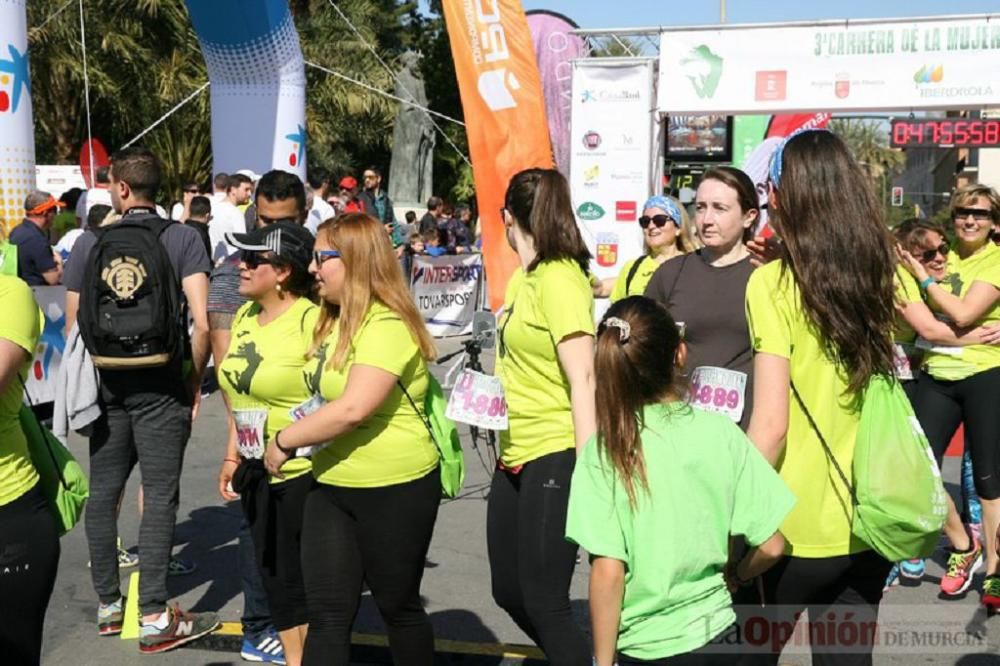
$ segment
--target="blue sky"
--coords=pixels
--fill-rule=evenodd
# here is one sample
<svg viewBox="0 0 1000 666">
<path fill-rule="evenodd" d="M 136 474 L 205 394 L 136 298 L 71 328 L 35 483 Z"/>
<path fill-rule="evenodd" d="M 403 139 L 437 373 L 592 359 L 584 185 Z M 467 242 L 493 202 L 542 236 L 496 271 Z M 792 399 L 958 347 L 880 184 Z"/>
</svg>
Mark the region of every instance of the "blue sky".
<svg viewBox="0 0 1000 666">
<path fill-rule="evenodd" d="M 795 2 L 787 0 L 727 0 L 727 23 L 737 23 L 848 18 L 889 18 L 893 17 L 1000 12 L 1000 3 L 995 0 L 802 0 Z M 562 13 L 586 28 L 610 28 L 667 25 L 690 25 L 716 23 L 719 19 L 719 0 L 542 0 L 523 0 L 524 9 L 548 9 Z"/>
</svg>

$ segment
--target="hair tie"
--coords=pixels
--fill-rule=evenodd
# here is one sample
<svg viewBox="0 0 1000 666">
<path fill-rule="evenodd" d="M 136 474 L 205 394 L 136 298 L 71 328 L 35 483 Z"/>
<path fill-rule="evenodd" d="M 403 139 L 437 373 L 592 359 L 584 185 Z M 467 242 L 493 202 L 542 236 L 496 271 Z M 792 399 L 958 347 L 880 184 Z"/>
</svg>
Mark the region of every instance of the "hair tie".
<svg viewBox="0 0 1000 666">
<path fill-rule="evenodd" d="M 631 328 L 629 323 L 622 319 L 615 317 L 610 317 L 606 319 L 604 323 L 606 327 L 610 327 L 617 328 L 619 332 L 619 343 L 625 343 L 629 340 L 631 333 Z"/>
</svg>

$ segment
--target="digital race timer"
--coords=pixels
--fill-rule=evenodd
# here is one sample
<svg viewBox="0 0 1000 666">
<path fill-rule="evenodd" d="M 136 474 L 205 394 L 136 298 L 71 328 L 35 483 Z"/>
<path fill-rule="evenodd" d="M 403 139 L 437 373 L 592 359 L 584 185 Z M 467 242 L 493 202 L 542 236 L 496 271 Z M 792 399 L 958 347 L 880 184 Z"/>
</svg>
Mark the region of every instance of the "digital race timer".
<svg viewBox="0 0 1000 666">
<path fill-rule="evenodd" d="M 896 147 L 995 147 L 1000 146 L 1000 119 L 975 119 L 953 118 L 931 119 L 897 119 L 891 120 L 891 146 Z"/>
</svg>

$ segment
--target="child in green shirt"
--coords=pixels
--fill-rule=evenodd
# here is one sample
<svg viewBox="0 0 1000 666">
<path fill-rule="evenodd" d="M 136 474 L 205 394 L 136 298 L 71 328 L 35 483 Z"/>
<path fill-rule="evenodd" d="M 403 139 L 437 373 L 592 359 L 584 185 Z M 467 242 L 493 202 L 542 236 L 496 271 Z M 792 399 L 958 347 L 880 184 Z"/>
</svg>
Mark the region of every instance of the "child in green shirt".
<svg viewBox="0 0 1000 666">
<path fill-rule="evenodd" d="M 691 408 L 684 400 L 684 388 L 678 384 L 687 351 L 666 308 L 651 300 L 636 295 L 613 304 L 598 329 L 596 359 L 598 432 L 580 454 L 572 477 L 566 535 L 591 554 L 590 607 L 596 665 L 624 664 L 665 664 L 677 654 L 696 658 L 690 663 L 733 664 L 735 655 L 704 648 L 735 624 L 731 592 L 751 581 L 781 558 L 785 542 L 778 529 L 796 499 L 735 423 L 724 416 Z M 753 548 L 734 566 L 728 566 L 730 535 L 742 535 Z"/>
</svg>

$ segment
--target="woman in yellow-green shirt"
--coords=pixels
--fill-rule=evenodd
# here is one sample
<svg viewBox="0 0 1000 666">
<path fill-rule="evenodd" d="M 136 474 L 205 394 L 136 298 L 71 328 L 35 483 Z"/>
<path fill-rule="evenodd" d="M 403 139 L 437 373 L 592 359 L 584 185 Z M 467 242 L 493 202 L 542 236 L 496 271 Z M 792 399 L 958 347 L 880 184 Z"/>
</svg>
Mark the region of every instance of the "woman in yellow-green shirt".
<svg viewBox="0 0 1000 666">
<path fill-rule="evenodd" d="M 41 332 L 40 311 L 30 288 L 17 277 L 0 275 L 0 307 L 5 315 L 0 320 L 0 554 L 4 554 L 0 565 L 0 649 L 4 663 L 23 664 L 39 664 L 45 614 L 54 585 L 60 554 L 59 536 L 52 511 L 40 486 L 39 477 L 31 460 L 25 435 L 21 428 L 18 415 L 22 404 L 23 384 Z"/>
<path fill-rule="evenodd" d="M 348 666 L 351 628 L 365 581 L 388 629 L 389 647 L 396 665 L 431 666 L 434 660 L 433 629 L 420 601 L 420 585 L 441 495 L 438 451 L 413 403 L 423 406 L 429 383 L 428 361 L 435 357 L 434 344 L 412 299 L 383 225 L 368 215 L 352 212 L 318 227 L 312 270 L 319 285 L 322 311 L 314 332 L 311 359 L 304 370 L 307 386 L 326 404 L 277 433 L 267 453 L 267 468 L 278 475 L 291 454 L 302 446 L 324 445 L 313 457 L 313 474 L 318 482 L 307 499 L 303 530 L 302 565 L 306 587 L 309 627 L 303 664 Z"/>
<path fill-rule="evenodd" d="M 663 195 L 657 195 L 648 199 L 643 206 L 643 210 L 638 222 L 643 232 L 645 253 L 637 258 L 627 261 L 617 277 L 598 281 L 594 285 L 594 296 L 598 298 L 607 297 L 613 302 L 632 295 L 642 295 L 657 269 L 668 260 L 693 251 L 696 247 L 691 237 L 689 218 L 681 205 L 674 198 Z"/>
<path fill-rule="evenodd" d="M 253 537 L 256 560 L 268 598 L 273 624 L 281 639 L 287 664 L 300 665 L 306 630 L 306 598 L 300 563 L 303 516 L 306 496 L 314 485 L 309 457 L 296 457 L 281 466 L 282 477 L 268 476 L 262 463 L 265 447 L 273 447 L 276 433 L 293 419 L 295 414 L 311 397 L 302 375 L 319 309 L 308 297 L 314 284 L 309 272 L 313 241 L 311 233 L 295 221 L 285 220 L 242 234 L 227 233 L 226 242 L 241 250 L 239 293 L 250 300 L 235 313 L 229 348 L 218 369 L 218 378 L 237 426 L 232 432 L 223 466 L 239 466 L 231 470 L 233 490 L 240 494 L 242 506 Z"/>
<path fill-rule="evenodd" d="M 577 454 L 596 429 L 593 367 L 594 329 L 593 297 L 587 274 L 590 256 L 576 225 L 566 180 L 553 169 L 530 169 L 516 174 L 509 183 L 502 212 L 507 238 L 521 262 L 508 284 L 498 338 L 497 373 L 501 380 L 508 404 L 509 428 L 501 433 L 500 463 L 492 479 L 487 516 L 488 548 L 494 599 L 556 666 L 573 666 L 590 662 L 589 644 L 572 616 L 569 600 L 569 585 L 575 565 L 576 547 L 564 540 L 570 482 Z"/>
<path fill-rule="evenodd" d="M 997 552 L 997 532 L 1000 522 L 1000 414 L 996 407 L 996 397 L 1000 391 L 1000 346 L 981 344 L 954 349 L 935 347 L 924 358 L 924 372 L 919 379 L 915 406 L 917 416 L 939 461 L 959 424 L 965 422 L 966 444 L 971 455 L 976 489 L 982 505 L 982 544 L 963 527 L 953 504 L 949 500 L 949 517 L 945 528 L 952 543 L 947 569 L 941 583 L 942 591 L 948 595 L 963 594 L 971 584 L 973 573 L 981 567 L 985 556 L 986 572 L 981 603 L 991 610 L 1000 610 L 1000 557 Z M 949 259 L 949 279 L 938 283 L 918 261 L 905 254 L 906 264 L 927 294 L 931 307 L 959 327 L 979 327 L 1000 321 L 1000 249 L 990 241 L 993 227 L 1000 219 L 1000 195 L 988 185 L 972 185 L 957 191 L 951 198 L 956 245 Z"/>
<path fill-rule="evenodd" d="M 894 374 L 893 340 L 895 252 L 882 218 L 882 207 L 872 191 L 870 183 L 842 140 L 830 132 L 812 130 L 793 135 L 778 147 L 770 165 L 769 208 L 773 225 L 784 242 L 780 258 L 754 271 L 747 286 L 746 308 L 754 354 L 754 404 L 748 435 L 794 493 L 798 501 L 780 528 L 787 541 L 786 556 L 762 577 L 765 598 L 772 621 L 794 623 L 795 614 L 809 608 L 811 617 L 830 606 L 838 607 L 834 623 L 851 614 L 854 629 L 876 623 L 883 586 L 892 564 L 851 535 L 853 511 L 848 488 L 841 482 L 806 414 L 807 410 L 851 484 L 855 440 L 860 419 L 859 398 L 872 376 Z M 824 654 L 824 664 L 856 663 L 858 656 L 871 655 L 871 634 L 854 644 L 840 646 L 847 655 Z"/>
</svg>

